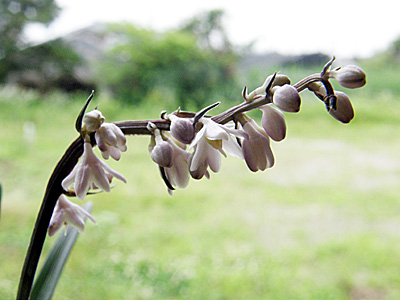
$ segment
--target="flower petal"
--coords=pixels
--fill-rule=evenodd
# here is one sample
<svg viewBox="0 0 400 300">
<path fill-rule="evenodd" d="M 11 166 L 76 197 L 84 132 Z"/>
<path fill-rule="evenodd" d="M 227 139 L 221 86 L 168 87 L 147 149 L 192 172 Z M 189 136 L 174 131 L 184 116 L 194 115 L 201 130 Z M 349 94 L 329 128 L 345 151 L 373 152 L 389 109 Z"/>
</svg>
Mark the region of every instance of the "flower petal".
<svg viewBox="0 0 400 300">
<path fill-rule="evenodd" d="M 109 181 L 104 170 L 104 169 L 101 164 L 95 164 L 92 168 L 91 173 L 92 179 L 96 186 L 106 192 L 110 192 L 110 186 Z"/>
<path fill-rule="evenodd" d="M 233 138 L 229 138 L 227 141 L 223 141 L 223 149 L 231 156 L 241 159 L 243 159 L 243 154 L 242 149 L 238 144 Z"/>
<path fill-rule="evenodd" d="M 90 166 L 85 164 L 81 162 L 78 167 L 76 173 L 74 185 L 75 193 L 78 199 L 83 200 L 86 195 L 90 185 Z"/>
<path fill-rule="evenodd" d="M 196 146 L 194 145 L 197 145 L 199 141 L 203 138 L 206 131 L 206 129 L 204 125 L 199 132 L 195 135 L 195 137 L 192 142 L 189 146 L 188 150 L 190 150 Z"/>
<path fill-rule="evenodd" d="M 127 183 L 127 182 L 123 175 L 122 175 L 116 171 L 114 170 L 110 167 L 104 162 L 99 160 L 99 161 L 103 166 L 104 170 L 112 175 L 116 178 L 120 180 L 125 183 Z"/>
<path fill-rule="evenodd" d="M 263 114 L 261 122 L 262 126 L 267 134 L 275 141 L 280 141 L 284 139 L 286 135 L 286 125 L 284 116 L 282 112 L 268 104 L 259 108 L 262 110 Z"/>
<path fill-rule="evenodd" d="M 64 223 L 65 221 L 65 211 L 62 209 L 60 209 L 58 203 L 59 203 L 58 200 L 53 213 L 53 214 L 50 221 L 48 231 L 48 235 L 51 237 L 55 235 L 60 229 Z"/>
<path fill-rule="evenodd" d="M 216 173 L 219 172 L 221 165 L 221 156 L 218 150 L 217 150 L 210 146 L 207 146 L 207 162 L 211 170 Z"/>
<path fill-rule="evenodd" d="M 196 170 L 203 164 L 206 159 L 206 157 L 207 153 L 205 149 L 206 145 L 207 142 L 204 140 L 200 140 L 196 145 L 195 150 L 194 148 L 193 156 L 191 159 L 190 168 L 188 169 L 192 172 Z"/>
<path fill-rule="evenodd" d="M 79 162 L 73 169 L 69 175 L 65 178 L 64 179 L 61 184 L 64 190 L 67 191 L 72 184 L 74 182 L 77 168 L 79 164 Z"/>
<path fill-rule="evenodd" d="M 66 212 L 66 221 L 73 226 L 81 233 L 84 231 L 85 227 L 85 223 L 83 219 L 80 215 L 76 210 L 72 208 L 69 208 L 65 210 Z"/>
<path fill-rule="evenodd" d="M 110 146 L 108 150 L 109 155 L 114 159 L 114 160 L 119 161 L 119 160 L 121 157 L 121 153 L 120 149 L 119 149 L 116 147 Z"/>
</svg>

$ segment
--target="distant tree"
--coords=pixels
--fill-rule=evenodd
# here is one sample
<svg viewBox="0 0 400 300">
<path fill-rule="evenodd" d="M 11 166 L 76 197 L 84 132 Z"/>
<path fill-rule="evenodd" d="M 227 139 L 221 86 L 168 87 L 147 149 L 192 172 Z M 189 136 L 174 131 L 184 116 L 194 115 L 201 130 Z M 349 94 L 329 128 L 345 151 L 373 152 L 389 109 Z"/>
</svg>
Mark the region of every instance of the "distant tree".
<svg viewBox="0 0 400 300">
<path fill-rule="evenodd" d="M 77 75 L 78 70 L 84 63 L 82 57 L 73 50 L 67 42 L 60 38 L 20 50 L 13 55 L 13 60 L 16 70 L 11 70 L 8 72 L 7 81 L 18 85 L 22 87 L 36 89 L 42 92 L 46 92 L 54 89 L 58 89 L 67 92 L 81 90 L 89 92 L 95 88 L 95 84 L 87 78 L 84 80 Z"/>
<path fill-rule="evenodd" d="M 218 46 L 214 45 L 211 38 L 211 34 L 221 27 L 217 16 L 204 20 L 195 20 L 191 26 L 175 31 L 164 33 L 158 33 L 146 30 L 140 30 L 129 24 L 115 24 L 110 27 L 111 34 L 115 35 L 116 44 L 101 64 L 99 77 L 115 96 L 130 102 L 140 102 L 155 86 L 166 86 L 174 89 L 182 110 L 190 103 L 197 107 L 203 107 L 213 93 L 229 91 L 234 81 L 235 69 L 238 59 L 231 47 L 227 38 L 223 44 Z M 205 26 L 204 22 L 210 22 L 209 27 Z"/>
<path fill-rule="evenodd" d="M 188 21 L 182 26 L 181 31 L 193 34 L 196 38 L 200 47 L 208 51 L 214 59 L 213 64 L 217 67 L 219 74 L 220 86 L 231 86 L 235 76 L 240 58 L 237 48 L 233 46 L 228 37 L 225 28 L 223 24 L 224 12 L 223 10 L 211 10 L 195 17 Z"/>
<path fill-rule="evenodd" d="M 16 68 L 15 57 L 16 52 L 25 46 L 22 34 L 24 27 L 29 23 L 41 23 L 47 25 L 58 15 L 59 9 L 54 0 L 1 0 L 0 3 L 0 82 L 5 79 L 5 77 L 9 71 Z"/>
<path fill-rule="evenodd" d="M 193 33 L 197 38 L 200 46 L 214 50 L 218 50 L 224 52 L 228 52 L 232 50 L 232 45 L 229 40 L 225 31 L 222 20 L 223 20 L 224 12 L 221 10 L 211 10 L 193 18 L 188 21 L 182 26 L 181 31 L 185 31 Z"/>
</svg>

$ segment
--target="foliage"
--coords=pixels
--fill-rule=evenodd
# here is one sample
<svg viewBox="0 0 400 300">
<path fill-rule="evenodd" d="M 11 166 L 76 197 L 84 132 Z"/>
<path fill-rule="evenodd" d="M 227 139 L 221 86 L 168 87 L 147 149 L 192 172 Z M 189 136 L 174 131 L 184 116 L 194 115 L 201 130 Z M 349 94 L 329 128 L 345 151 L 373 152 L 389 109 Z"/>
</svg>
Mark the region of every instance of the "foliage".
<svg viewBox="0 0 400 300">
<path fill-rule="evenodd" d="M 21 35 L 24 28 L 27 23 L 39 23 L 48 24 L 57 16 L 59 9 L 54 0 L 2 0 L 0 3 L 0 82 L 3 81 L 8 72 L 16 68 L 14 55 L 24 44 L 23 39 Z"/>
<path fill-rule="evenodd" d="M 46 93 L 52 89 L 58 89 L 68 91 L 84 90 L 89 91 L 95 87 L 95 83 L 82 81 L 76 74 L 79 66 L 82 66 L 83 60 L 71 47 L 67 42 L 60 38 L 24 49 L 14 54 L 14 60 L 15 70 L 9 72 L 7 80 L 13 83 L 17 83 L 21 86 L 27 88 L 33 88 Z"/>
<path fill-rule="evenodd" d="M 399 160 L 399 140 L 393 137 L 399 135 L 399 97 L 370 99 L 366 96 L 352 98 L 357 114 L 351 126 L 340 126 L 332 119 L 322 113 L 325 105 L 305 97 L 301 115 L 286 114 L 291 139 L 274 145 L 279 161 L 271 170 L 257 174 L 246 173 L 244 163 L 232 158 L 223 160 L 224 167 L 221 173 L 213 174 L 213 180 L 194 182 L 189 189 L 181 190 L 170 199 L 147 152 L 148 139 L 135 137 L 127 146 L 132 148 L 116 167 L 127 176 L 129 185 L 119 185 L 111 194 L 97 194 L 93 212 L 99 226 L 89 225 L 76 244 L 53 299 L 375 299 L 396 299 L 400 297 L 399 259 L 398 255 L 400 206 L 398 194 Z M 67 145 L 76 135 L 73 125 L 82 103 L 71 102 L 68 96 L 61 94 L 48 95 L 42 102 L 35 101 L 42 96 L 33 92 L 12 91 L 0 90 L 2 130 L 0 134 L 1 145 L 0 160 L 0 176 L 4 190 L 0 243 L 1 258 L 0 299 L 14 299 L 23 257 L 49 173 Z M 120 102 L 103 98 L 98 100 L 109 121 L 158 115 L 159 110 L 147 105 L 125 110 Z M 25 122 L 34 122 L 37 132 L 36 140 L 29 142 L 23 132 Z M 49 239 L 44 249 L 47 254 L 54 239 Z M 371 138 L 376 142 L 371 148 Z M 294 81 L 302 77 L 293 76 Z"/>
<path fill-rule="evenodd" d="M 115 24 L 110 27 L 110 32 L 116 36 L 117 43 L 109 53 L 100 68 L 99 76 L 102 81 L 112 92 L 116 97 L 131 103 L 138 103 L 156 87 L 164 86 L 175 91 L 179 104 L 182 108 L 187 107 L 189 102 L 193 102 L 196 109 L 208 103 L 212 94 L 221 93 L 227 97 L 231 96 L 229 89 L 234 84 L 235 68 L 238 58 L 231 49 L 217 49 L 199 46 L 199 40 L 203 37 L 198 37 L 191 30 L 186 29 L 168 32 L 160 34 L 152 31 L 138 29 L 129 24 Z"/>
</svg>

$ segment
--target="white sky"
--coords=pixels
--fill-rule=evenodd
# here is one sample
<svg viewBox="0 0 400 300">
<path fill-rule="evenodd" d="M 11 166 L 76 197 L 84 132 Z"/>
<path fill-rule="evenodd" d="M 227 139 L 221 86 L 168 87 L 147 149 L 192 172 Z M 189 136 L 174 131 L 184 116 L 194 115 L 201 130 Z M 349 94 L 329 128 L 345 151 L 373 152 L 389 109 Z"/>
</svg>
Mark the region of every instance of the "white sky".
<svg viewBox="0 0 400 300">
<path fill-rule="evenodd" d="M 396 1 L 390 0 L 369 1 L 363 0 L 318 0 L 240 0 L 236 1 L 210 0 L 191 1 L 177 0 L 158 1 L 150 0 L 108 0 L 104 1 L 94 0 L 56 0 L 63 10 L 60 15 L 47 29 L 38 25 L 29 27 L 26 32 L 30 41 L 41 41 L 59 36 L 92 24 L 96 22 L 111 22 L 128 21 L 141 27 L 162 31 L 176 27 L 184 21 L 201 12 L 213 9 L 223 9 L 225 13 L 225 27 L 231 40 L 236 44 L 242 45 L 255 41 L 255 51 L 260 52 L 276 51 L 285 54 L 293 54 L 321 52 L 341 58 L 362 57 L 368 57 L 387 48 L 390 43 L 400 37 L 399 5 Z"/>
</svg>

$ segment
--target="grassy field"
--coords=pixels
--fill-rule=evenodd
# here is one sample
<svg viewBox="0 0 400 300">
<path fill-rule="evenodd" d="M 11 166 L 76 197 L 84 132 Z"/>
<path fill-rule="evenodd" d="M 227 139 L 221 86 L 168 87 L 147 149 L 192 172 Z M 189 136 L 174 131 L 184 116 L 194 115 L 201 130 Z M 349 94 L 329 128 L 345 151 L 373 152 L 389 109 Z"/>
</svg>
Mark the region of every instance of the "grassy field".
<svg viewBox="0 0 400 300">
<path fill-rule="evenodd" d="M 54 299 L 400 299 L 400 200 L 398 194 L 400 179 L 400 97 L 384 92 L 372 92 L 367 88 L 350 93 L 357 114 L 349 126 L 338 123 L 325 112 L 323 105 L 305 94 L 300 114 L 286 114 L 288 133 L 285 141 L 271 144 L 276 157 L 276 166 L 265 172 L 251 173 L 243 161 L 233 158 L 224 159 L 221 172 L 211 175 L 211 180 L 192 181 L 185 190 L 177 190 L 171 199 L 147 151 L 148 137 L 128 137 L 128 150 L 119 163 L 109 163 L 127 178 L 128 184 L 119 183 L 110 194 L 103 193 L 89 198 L 94 204 L 92 214 L 99 225 L 89 224 L 75 246 L 55 293 Z M 0 236 L 0 299 L 12 299 L 15 295 L 23 260 L 46 184 L 52 170 L 68 145 L 76 136 L 74 121 L 86 96 L 80 101 L 69 101 L 70 96 L 55 94 L 42 99 L 34 93 L 2 88 L 0 92 L 0 180 L 3 190 Z M 100 95 L 94 100 L 108 120 L 157 118 L 162 107 L 126 107 Z M 48 238 L 44 247 L 46 253 L 55 238 Z"/>
</svg>

